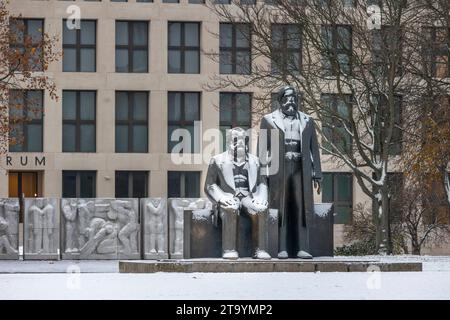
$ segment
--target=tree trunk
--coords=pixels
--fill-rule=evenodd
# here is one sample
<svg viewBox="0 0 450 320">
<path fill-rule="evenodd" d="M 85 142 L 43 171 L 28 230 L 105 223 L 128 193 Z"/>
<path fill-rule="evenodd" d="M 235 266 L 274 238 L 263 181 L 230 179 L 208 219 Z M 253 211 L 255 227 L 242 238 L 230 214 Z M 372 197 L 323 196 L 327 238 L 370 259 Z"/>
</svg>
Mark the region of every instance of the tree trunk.
<svg viewBox="0 0 450 320">
<path fill-rule="evenodd" d="M 420 255 L 421 253 L 421 247 L 419 243 L 418 236 L 417 234 L 413 234 L 412 233 L 411 238 L 412 254 L 415 255 Z"/>
<path fill-rule="evenodd" d="M 392 254 L 392 246 L 390 233 L 389 204 L 389 196 L 387 186 L 384 185 L 378 189 L 379 196 L 376 202 L 377 203 L 375 213 L 376 217 L 375 221 L 377 222 L 376 227 L 377 228 L 376 241 L 377 249 L 379 254 Z"/>
</svg>

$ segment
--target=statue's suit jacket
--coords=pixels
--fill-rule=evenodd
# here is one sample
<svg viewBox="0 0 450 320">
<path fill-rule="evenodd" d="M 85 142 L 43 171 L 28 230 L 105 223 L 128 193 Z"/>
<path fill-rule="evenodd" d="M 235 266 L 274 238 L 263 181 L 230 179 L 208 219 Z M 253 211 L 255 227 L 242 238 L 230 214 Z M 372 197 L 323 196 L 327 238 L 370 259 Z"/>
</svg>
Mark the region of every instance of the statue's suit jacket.
<svg viewBox="0 0 450 320">
<path fill-rule="evenodd" d="M 273 165 L 274 161 L 268 164 L 262 159 L 270 159 L 270 157 L 277 157 L 278 163 L 278 170 L 272 172 L 268 169 L 263 170 L 268 176 L 269 198 L 269 208 L 278 209 L 280 216 L 280 225 L 284 225 L 286 217 L 285 216 L 284 185 L 285 180 L 284 173 L 284 136 L 285 130 L 281 110 L 277 110 L 264 116 L 261 121 L 260 128 L 261 130 L 265 129 L 267 134 L 260 134 L 260 138 L 258 147 L 260 158 L 264 165 Z M 297 118 L 300 120 L 302 164 L 303 182 L 302 186 L 299 186 L 299 193 L 301 189 L 303 193 L 306 227 L 308 225 L 314 211 L 313 189 L 312 182 L 313 179 L 322 179 L 322 175 L 320 159 L 320 155 L 315 126 L 313 119 L 302 112 L 298 112 Z M 274 136 L 279 146 L 277 151 L 272 144 L 272 136 L 275 129 L 278 134 Z M 261 145 L 261 139 L 267 139 Z M 278 135 L 278 142 L 276 139 Z"/>
<path fill-rule="evenodd" d="M 206 178 L 204 190 L 207 196 L 213 203 L 217 205 L 221 198 L 225 196 L 234 196 L 235 192 L 235 186 L 233 168 L 233 163 L 227 151 L 212 157 L 210 162 Z M 250 195 L 251 196 L 260 200 L 268 201 L 268 192 L 265 177 L 261 176 L 259 159 L 255 156 L 251 154 L 248 154 L 248 179 Z"/>
</svg>

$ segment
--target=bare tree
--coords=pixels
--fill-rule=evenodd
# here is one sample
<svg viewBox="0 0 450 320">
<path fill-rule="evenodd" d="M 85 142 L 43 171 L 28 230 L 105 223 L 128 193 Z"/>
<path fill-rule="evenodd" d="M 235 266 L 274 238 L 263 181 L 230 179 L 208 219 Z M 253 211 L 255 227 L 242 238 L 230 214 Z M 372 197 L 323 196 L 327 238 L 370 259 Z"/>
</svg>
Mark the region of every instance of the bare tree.
<svg viewBox="0 0 450 320">
<path fill-rule="evenodd" d="M 30 97 L 27 101 L 18 102 L 10 93 L 14 90 L 47 90 L 52 98 L 56 100 L 55 85 L 45 73 L 48 68 L 49 64 L 59 59 L 60 53 L 56 48 L 57 38 L 50 36 L 43 31 L 43 25 L 31 31 L 26 21 L 20 16 L 11 16 L 7 7 L 7 1 L 0 0 L 0 119 L 0 155 L 8 151 L 8 146 L 21 143 L 23 137 L 18 134 L 10 135 L 16 125 L 30 121 L 35 114 L 42 111 L 35 99 Z M 24 102 L 28 107 L 28 115 L 22 112 Z M 39 20 L 33 20 L 34 25 L 38 24 Z"/>
<path fill-rule="evenodd" d="M 373 219 L 376 226 L 376 242 L 379 253 L 391 253 L 391 239 L 389 201 L 390 196 L 386 181 L 388 172 L 397 164 L 392 160 L 402 151 L 402 141 L 411 130 L 406 130 L 401 120 L 411 104 L 416 105 L 431 92 L 447 92 L 449 83 L 436 77 L 430 65 L 430 52 L 420 49 L 429 47 L 424 31 L 446 12 L 437 13 L 429 2 L 388 0 L 378 2 L 378 6 L 370 6 L 372 1 L 357 0 L 353 1 L 308 1 L 278 0 L 271 4 L 260 2 L 253 4 L 241 1 L 229 5 L 210 3 L 205 4 L 224 22 L 235 26 L 249 25 L 251 32 L 240 32 L 239 37 L 248 39 L 251 47 L 251 68 L 240 68 L 242 75 L 220 74 L 212 78 L 206 89 L 215 90 L 229 87 L 241 90 L 245 88 L 259 88 L 264 94 L 259 98 L 261 102 L 256 108 L 255 113 L 268 111 L 262 104 L 267 103 L 271 93 L 285 83 L 297 86 L 302 93 L 303 109 L 319 120 L 321 127 L 317 128 L 321 136 L 323 153 L 327 154 L 352 170 L 360 187 L 373 201 Z M 209 52 L 209 56 L 222 64 L 243 63 L 238 58 L 226 56 L 222 50 L 218 52 Z M 221 34 L 217 34 L 222 43 L 226 41 Z M 367 11 L 375 14 L 369 18 Z"/>
</svg>

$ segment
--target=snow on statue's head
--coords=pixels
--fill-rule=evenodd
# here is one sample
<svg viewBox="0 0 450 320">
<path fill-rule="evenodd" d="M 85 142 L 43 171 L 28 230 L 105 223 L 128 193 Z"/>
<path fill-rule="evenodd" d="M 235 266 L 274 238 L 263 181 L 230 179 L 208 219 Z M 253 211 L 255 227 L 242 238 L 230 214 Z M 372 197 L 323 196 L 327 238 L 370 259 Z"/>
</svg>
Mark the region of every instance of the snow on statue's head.
<svg viewBox="0 0 450 320">
<path fill-rule="evenodd" d="M 278 100 L 280 107 L 281 110 L 285 115 L 290 116 L 294 116 L 298 110 L 298 95 L 294 87 L 287 85 L 289 86 L 285 86 L 279 90 L 278 95 Z"/>
<path fill-rule="evenodd" d="M 238 127 L 230 129 L 227 133 L 227 138 L 226 136 L 228 146 L 227 151 L 233 156 L 234 160 L 245 158 L 246 154 L 248 151 L 248 138 L 247 133 L 245 129 Z"/>
</svg>

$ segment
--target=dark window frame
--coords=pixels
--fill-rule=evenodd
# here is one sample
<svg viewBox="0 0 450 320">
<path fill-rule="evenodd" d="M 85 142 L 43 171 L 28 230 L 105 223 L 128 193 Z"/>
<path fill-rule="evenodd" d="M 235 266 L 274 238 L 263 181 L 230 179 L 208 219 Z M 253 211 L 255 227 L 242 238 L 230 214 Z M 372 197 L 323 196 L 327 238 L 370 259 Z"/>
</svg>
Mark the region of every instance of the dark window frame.
<svg viewBox="0 0 450 320">
<path fill-rule="evenodd" d="M 43 41 L 43 39 L 45 32 L 45 19 L 43 18 L 29 18 L 15 17 L 11 17 L 9 22 L 11 27 L 13 23 L 13 21 L 22 21 L 24 26 L 23 33 L 23 40 L 25 40 L 25 37 L 31 37 L 29 33 L 28 26 L 28 21 L 40 21 L 42 24 L 42 30 L 40 31 L 41 35 L 41 41 Z M 39 66 L 38 67 L 34 66 L 29 70 L 25 70 L 35 72 L 44 71 L 43 64 L 44 54 L 43 49 L 40 53 L 40 58 L 41 62 Z M 25 46 L 23 42 L 15 42 L 9 44 L 9 48 L 12 49 L 23 49 L 24 51 Z M 32 47 L 33 46 L 37 44 L 32 43 Z"/>
<path fill-rule="evenodd" d="M 149 22 L 145 20 L 115 20 L 115 31 L 117 34 L 117 23 L 127 23 L 128 35 L 128 45 L 119 45 L 115 42 L 115 53 L 117 56 L 117 50 L 122 49 L 126 49 L 128 52 L 128 71 L 117 71 L 117 64 L 115 67 L 115 73 L 149 73 Z M 147 31 L 146 44 L 144 45 L 134 45 L 133 34 L 134 30 L 133 25 L 135 23 L 145 23 L 147 27 L 146 33 Z M 146 63 L 146 67 L 144 71 L 133 71 L 134 64 L 133 53 L 136 50 L 145 50 L 147 57 Z"/>
<path fill-rule="evenodd" d="M 180 171 L 175 170 L 171 171 L 167 171 L 167 181 L 169 182 L 170 178 L 169 180 L 170 173 L 179 174 L 180 188 L 179 193 L 180 193 L 179 197 L 184 198 L 186 197 L 186 179 L 187 179 L 186 175 L 187 173 L 191 173 L 198 174 L 199 184 L 200 189 L 201 189 L 200 182 L 201 184 L 201 178 L 202 172 L 193 170 L 194 171 Z M 169 198 L 169 189 L 167 193 L 168 195 Z M 198 192 L 200 196 L 200 191 L 199 189 Z"/>
<path fill-rule="evenodd" d="M 403 46 L 404 36 L 402 30 L 395 30 L 392 26 L 388 25 L 382 25 L 381 29 L 376 29 L 372 30 L 372 37 L 374 45 L 371 51 L 372 57 L 372 63 L 374 64 L 375 70 L 380 75 L 380 65 L 384 64 L 383 58 L 386 54 L 389 56 L 392 49 L 393 43 L 397 43 L 399 39 L 400 60 L 398 63 L 396 76 L 400 76 L 404 73 L 403 60 Z"/>
<path fill-rule="evenodd" d="M 331 177 L 332 188 L 332 192 L 331 196 L 334 209 L 334 212 L 336 212 L 336 207 L 338 206 L 345 207 L 349 207 L 350 211 L 348 222 L 344 224 L 352 223 L 351 222 L 353 219 L 353 207 L 354 207 L 353 203 L 355 199 L 353 190 L 354 188 L 353 174 L 348 172 L 323 172 L 324 175 L 330 175 Z M 348 201 L 340 201 L 337 199 L 338 189 L 337 176 L 348 176 L 350 183 L 350 195 L 351 199 Z M 324 196 L 324 192 L 322 192 L 322 202 Z M 335 218 L 333 223 L 336 224 Z"/>
<path fill-rule="evenodd" d="M 352 55 L 353 47 L 353 29 L 351 25 L 341 24 L 334 24 L 332 25 L 322 25 L 322 30 L 331 30 L 331 48 L 327 49 L 333 52 L 327 53 L 330 55 L 335 55 L 337 61 L 339 61 L 338 57 L 340 54 L 344 54 L 348 57 L 348 61 L 349 75 L 353 75 L 353 59 Z M 338 28 L 344 28 L 349 30 L 349 36 L 350 41 L 348 49 L 344 48 L 338 48 L 338 41 L 339 35 Z M 331 62 L 328 56 L 324 58 L 328 61 L 325 62 L 330 65 L 330 69 L 324 68 L 325 74 L 328 76 L 337 76 L 332 66 Z"/>
<path fill-rule="evenodd" d="M 195 91 L 168 91 L 167 96 L 169 101 L 170 94 L 181 94 L 180 103 L 181 103 L 180 108 L 181 113 L 180 116 L 180 120 L 168 120 L 168 132 L 170 127 L 171 126 L 176 126 L 177 128 L 184 129 L 188 126 L 195 126 L 195 121 L 201 121 L 201 114 L 202 106 L 201 99 L 202 97 L 201 92 Z M 186 110 L 185 103 L 186 105 L 185 96 L 186 92 L 188 94 L 197 94 L 199 103 L 198 106 L 198 110 L 199 120 L 186 120 Z M 170 141 L 168 141 L 167 146 L 167 152 L 172 153 L 170 149 Z M 195 146 L 195 141 L 191 141 L 191 143 L 194 143 L 194 149 L 192 153 L 196 153 Z M 168 105 L 168 109 L 172 106 Z M 197 151 L 200 152 L 200 150 Z"/>
<path fill-rule="evenodd" d="M 76 94 L 75 108 L 76 108 L 76 120 L 63 119 L 63 129 L 65 124 L 75 125 L 75 151 L 64 151 L 64 144 L 62 145 L 63 149 L 62 153 L 63 152 L 92 153 L 96 153 L 96 134 L 94 138 L 94 151 L 81 151 L 81 125 L 86 124 L 90 125 L 94 125 L 94 132 L 96 133 L 97 126 L 96 127 L 97 111 L 97 90 L 63 90 L 63 92 L 75 92 Z M 81 120 L 81 101 L 80 97 L 82 92 L 89 92 L 94 93 L 94 120 Z"/>
<path fill-rule="evenodd" d="M 115 197 L 117 198 L 121 198 L 118 196 L 117 183 L 117 174 L 127 174 L 127 182 L 128 196 L 124 198 L 134 198 L 133 193 L 133 185 L 135 174 L 143 174 L 145 178 L 145 187 L 144 185 L 145 190 L 145 194 L 143 198 L 144 198 L 148 197 L 149 185 L 148 181 L 149 175 L 149 171 L 135 170 L 119 170 L 115 171 Z"/>
<path fill-rule="evenodd" d="M 220 120 L 220 126 L 231 126 L 231 128 L 235 127 L 239 127 L 248 126 L 248 128 L 251 128 L 252 120 L 252 103 L 253 99 L 252 94 L 251 92 L 220 92 L 220 95 L 230 95 L 231 97 L 231 122 L 227 122 Z M 248 95 L 249 97 L 249 101 L 250 119 L 248 125 L 242 123 L 245 121 L 243 121 L 239 122 L 237 118 L 237 101 L 238 95 Z M 220 112 L 220 105 L 219 107 L 219 114 Z"/>
<path fill-rule="evenodd" d="M 118 151 L 116 143 L 115 141 L 115 153 L 148 153 L 149 147 L 149 141 L 148 137 L 149 131 L 149 91 L 129 91 L 119 90 L 115 92 L 115 108 L 119 107 L 118 106 L 118 98 L 117 100 L 118 93 L 127 93 L 128 109 L 128 120 L 119 120 L 115 117 L 115 128 L 118 125 L 126 125 L 128 129 L 128 147 L 126 151 Z M 141 152 L 133 151 L 133 145 L 134 137 L 133 126 L 136 125 L 146 125 L 146 131 L 147 143 L 146 150 Z M 146 120 L 139 120 L 133 119 L 134 103 L 134 99 L 135 93 L 146 93 Z M 115 129 L 115 134 L 117 134 L 116 131 Z"/>
<path fill-rule="evenodd" d="M 324 135 L 326 135 L 326 129 L 330 130 L 332 136 L 327 138 L 337 147 L 340 146 L 347 148 L 339 150 L 347 154 L 351 154 L 353 146 L 353 137 L 346 131 L 343 133 L 348 135 L 349 141 L 348 145 L 344 145 L 339 143 L 343 138 L 336 129 L 340 129 L 345 130 L 341 120 L 338 120 L 331 116 L 331 121 L 327 122 L 322 120 L 322 130 Z M 328 98 L 331 103 L 331 114 L 339 114 L 338 105 L 342 97 L 338 94 L 329 93 L 325 93 L 321 95 L 321 100 L 324 104 L 324 99 L 328 97 Z M 353 107 L 352 103 L 353 99 L 350 94 L 346 94 L 345 97 L 348 100 L 344 102 L 348 109 L 350 105 L 350 110 L 347 109 L 350 115 L 353 111 Z M 330 154 L 330 153 L 322 149 L 322 154 Z M 346 126 L 350 128 L 350 123 Z"/>
<path fill-rule="evenodd" d="M 94 22 L 95 30 L 94 34 L 95 40 L 95 44 L 81 44 L 81 23 L 80 25 L 80 29 L 76 29 L 76 44 L 65 44 L 63 36 L 63 49 L 76 49 L 76 71 L 62 71 L 65 72 L 97 72 L 97 20 L 91 19 L 83 19 L 79 22 Z M 81 49 L 94 49 L 94 71 L 81 71 Z M 67 19 L 63 19 L 63 28 L 67 21 Z"/>
<path fill-rule="evenodd" d="M 286 75 L 292 72 L 300 73 L 302 71 L 303 55 L 303 31 L 301 27 L 295 24 L 283 23 L 277 23 L 271 25 L 271 52 L 272 57 L 281 57 L 282 61 L 280 64 L 275 64 L 277 70 L 274 72 L 274 62 L 273 58 L 271 60 L 271 74 L 279 74 Z M 291 26 L 297 26 L 299 33 L 299 48 L 288 48 L 288 28 Z M 273 42 L 273 35 L 275 27 L 281 27 L 282 33 L 282 46 L 275 46 Z M 299 53 L 298 70 L 292 70 L 288 67 L 291 65 L 289 59 L 294 53 Z M 278 65 L 282 67 L 279 71 Z"/>
<path fill-rule="evenodd" d="M 401 95 L 395 95 L 396 102 L 395 111 L 399 113 L 394 114 L 394 123 L 392 135 L 390 144 L 388 146 L 388 156 L 396 156 L 400 155 L 403 151 L 403 131 L 395 126 L 401 126 L 403 119 L 403 107 L 404 109 L 403 96 Z M 381 141 L 384 141 L 386 137 L 381 137 L 381 132 L 385 131 L 378 127 L 380 123 L 384 122 L 384 118 L 387 113 L 383 108 L 387 108 L 387 105 L 380 100 L 380 96 L 375 97 L 376 101 L 380 104 L 376 113 L 373 117 L 373 124 L 375 137 L 374 148 L 374 153 L 381 153 Z M 392 139 L 395 139 L 395 132 L 398 132 L 399 136 L 399 141 L 392 141 Z M 395 121 L 397 117 L 400 121 Z"/>
<path fill-rule="evenodd" d="M 171 72 L 169 69 L 169 54 L 167 60 L 167 72 L 170 74 L 188 74 L 186 71 L 186 65 L 185 61 L 187 51 L 198 51 L 198 63 L 199 69 L 197 73 L 188 73 L 191 74 L 201 74 L 201 59 L 200 55 L 201 51 L 201 26 L 202 26 L 201 22 L 193 21 L 168 21 L 168 30 L 170 30 L 170 24 L 180 24 L 180 46 L 171 46 L 168 38 L 168 55 L 170 51 L 180 51 L 180 72 Z M 199 42 L 198 46 L 185 46 L 185 27 L 186 23 L 198 24 L 198 36 Z M 167 36 L 170 36 L 169 31 Z"/>
<path fill-rule="evenodd" d="M 220 115 L 222 109 L 219 104 L 219 128 L 220 128 L 223 141 L 221 147 L 224 151 L 226 148 L 226 135 L 222 131 L 222 127 L 228 127 L 224 130 L 228 130 L 232 128 L 239 127 L 243 128 L 245 130 L 251 129 L 253 117 L 252 116 L 252 110 L 253 96 L 251 92 L 220 92 L 219 96 L 226 95 L 231 95 L 231 121 L 222 121 Z M 243 121 L 238 121 L 237 117 L 238 113 L 237 99 L 239 95 L 248 95 L 249 99 L 249 114 L 250 118 L 247 124 Z M 219 102 L 222 100 L 219 97 Z"/>
<path fill-rule="evenodd" d="M 97 171 L 95 170 L 63 170 L 62 173 L 62 185 L 64 189 L 64 174 L 75 174 L 75 198 L 81 198 L 81 174 L 93 173 L 93 197 L 90 198 L 96 198 L 97 190 Z M 62 194 L 64 198 L 65 197 L 64 192 L 64 190 L 62 190 Z"/>
<path fill-rule="evenodd" d="M 12 151 L 10 143 L 8 143 L 8 152 L 44 152 L 44 105 L 44 90 L 36 89 L 37 90 L 17 89 L 12 89 L 8 92 L 11 96 L 11 92 L 20 92 L 22 96 L 23 103 L 21 107 L 22 111 L 21 119 L 19 119 L 19 123 L 14 125 L 20 125 L 23 134 L 22 149 L 18 151 Z M 41 146 L 42 147 L 40 151 L 28 151 L 28 133 L 25 134 L 28 125 L 40 125 L 41 129 L 41 139 L 42 137 Z M 41 106 L 40 119 L 34 119 L 34 117 L 30 120 L 28 120 L 29 116 L 28 114 L 29 108 L 29 103 L 28 93 L 31 91 L 36 91 L 40 92 L 41 96 L 40 100 L 42 102 Z M 8 120 L 11 121 L 11 110 L 9 110 Z M 9 129 L 9 133 L 11 134 L 11 129 Z"/>
<path fill-rule="evenodd" d="M 251 46 L 252 34 L 251 25 L 247 23 L 220 23 L 220 25 L 231 25 L 231 47 L 221 46 L 219 48 L 219 54 L 231 52 L 231 69 L 232 67 L 231 73 L 225 73 L 219 72 L 222 74 L 243 74 L 247 75 L 252 73 L 252 44 Z M 239 26 L 244 26 L 248 27 L 248 37 L 249 47 L 237 47 L 237 30 Z M 238 52 L 248 53 L 249 58 L 249 62 L 244 72 L 237 72 L 237 56 Z"/>
<path fill-rule="evenodd" d="M 450 77 L 450 54 L 448 49 L 450 46 L 450 28 L 433 26 L 431 27 L 425 27 L 425 34 L 430 38 L 431 44 L 431 48 L 427 51 L 429 51 L 431 67 L 431 73 L 433 77 L 437 77 L 437 57 L 441 57 L 446 56 L 447 60 L 447 72 L 446 77 Z M 446 34 L 446 42 L 444 43 L 438 42 L 441 46 L 439 47 L 437 39 L 437 34 L 438 30 L 443 30 Z M 446 48 L 443 47 L 445 43 Z"/>
</svg>

